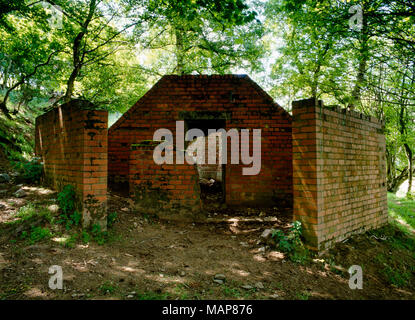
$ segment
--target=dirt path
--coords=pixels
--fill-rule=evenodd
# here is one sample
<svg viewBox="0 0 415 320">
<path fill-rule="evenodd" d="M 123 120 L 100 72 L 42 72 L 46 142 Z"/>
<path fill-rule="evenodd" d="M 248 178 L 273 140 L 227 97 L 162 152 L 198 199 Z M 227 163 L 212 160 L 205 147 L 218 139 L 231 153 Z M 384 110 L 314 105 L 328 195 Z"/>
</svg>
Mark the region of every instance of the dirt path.
<svg viewBox="0 0 415 320">
<path fill-rule="evenodd" d="M 350 290 L 348 284 L 348 275 L 317 261 L 303 266 L 290 261 L 280 252 L 272 250 L 257 242 L 265 227 L 286 227 L 291 219 L 281 214 L 272 216 L 268 213 L 258 214 L 254 209 L 250 215 L 236 216 L 213 215 L 203 223 L 161 221 L 150 217 L 145 217 L 130 210 L 126 199 L 112 196 L 109 209 L 119 211 L 119 218 L 111 230 L 108 242 L 102 245 L 92 242 L 88 244 L 76 244 L 74 248 L 67 248 L 52 240 L 32 245 L 22 241 L 10 241 L 5 234 L 0 236 L 0 297 L 8 299 L 180 299 L 414 299 L 414 291 L 395 288 L 385 283 L 376 273 L 365 274 L 363 290 Z M 51 265 L 62 266 L 65 286 L 63 290 L 51 290 L 48 286 L 49 277 L 48 270 Z M 349 252 L 343 252 L 344 246 L 334 252 L 343 257 L 348 257 L 351 264 L 354 256 L 372 258 L 364 254 L 369 248 L 355 249 L 352 256 Z M 10 221 L 10 209 L 0 211 L 0 221 Z M 27 188 L 27 201 L 40 190 Z M 219 273 L 225 278 L 222 285 L 213 280 Z M 45 196 L 52 200 L 55 194 L 45 192 Z M 373 248 L 380 247 L 374 243 Z"/>
</svg>

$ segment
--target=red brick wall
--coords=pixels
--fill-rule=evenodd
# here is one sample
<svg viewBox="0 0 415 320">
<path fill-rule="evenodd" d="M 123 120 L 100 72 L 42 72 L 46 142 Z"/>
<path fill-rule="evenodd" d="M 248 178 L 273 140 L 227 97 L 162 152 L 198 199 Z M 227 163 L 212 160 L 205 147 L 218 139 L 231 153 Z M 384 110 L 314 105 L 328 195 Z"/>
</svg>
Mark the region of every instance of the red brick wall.
<svg viewBox="0 0 415 320">
<path fill-rule="evenodd" d="M 142 144 L 131 145 L 130 160 L 129 158 L 130 167 L 129 180 L 131 196 L 136 198 L 140 209 L 150 210 L 159 215 L 165 210 L 176 211 L 186 210 L 185 214 L 201 210 L 200 192 L 200 188 L 197 176 L 197 170 L 196 165 L 182 164 L 169 164 L 157 165 L 153 159 L 153 151 L 154 147 L 143 142 Z M 173 153 L 175 158 L 175 151 Z"/>
<path fill-rule="evenodd" d="M 45 184 L 59 191 L 67 184 L 71 184 L 76 188 L 78 200 L 78 210 L 83 211 L 83 224 L 86 228 L 92 222 L 98 222 L 105 228 L 105 221 L 107 194 L 107 134 L 108 116 L 107 111 L 94 110 L 93 106 L 85 101 L 75 100 L 50 111 L 36 118 L 36 154 L 41 157 L 44 164 Z"/>
<path fill-rule="evenodd" d="M 356 112 L 343 110 L 337 107 L 329 108 L 323 107 L 320 101 L 317 105 L 314 99 L 293 102 L 293 161 L 294 219 L 302 221 L 305 228 L 305 233 L 309 244 L 317 250 L 325 249 L 333 243 L 343 240 L 352 234 L 379 227 L 387 222 L 387 203 L 385 154 L 386 150 L 385 139 L 383 132 L 383 124 L 373 118 L 367 117 Z"/>
<path fill-rule="evenodd" d="M 291 133 L 291 117 L 284 109 L 279 106 L 257 85 L 249 77 L 232 75 L 218 76 L 187 76 L 165 76 L 142 98 L 109 129 L 109 182 L 128 182 L 129 173 L 133 165 L 129 162 L 131 145 L 146 140 L 152 140 L 154 132 L 160 128 L 165 128 L 170 130 L 175 134 L 176 121 L 185 119 L 189 117 L 196 119 L 202 117 L 213 119 L 224 118 L 226 125 L 224 129 L 228 130 L 232 128 L 248 129 L 262 129 L 262 166 L 260 174 L 255 176 L 242 176 L 242 167 L 247 167 L 241 164 L 237 165 L 227 164 L 225 173 L 226 203 L 233 206 L 244 205 L 265 205 L 292 208 L 292 156 Z M 252 130 L 251 131 L 251 150 L 252 148 Z M 230 149 L 230 143 L 228 143 L 228 153 Z M 203 117 L 199 114 L 204 112 Z"/>
</svg>

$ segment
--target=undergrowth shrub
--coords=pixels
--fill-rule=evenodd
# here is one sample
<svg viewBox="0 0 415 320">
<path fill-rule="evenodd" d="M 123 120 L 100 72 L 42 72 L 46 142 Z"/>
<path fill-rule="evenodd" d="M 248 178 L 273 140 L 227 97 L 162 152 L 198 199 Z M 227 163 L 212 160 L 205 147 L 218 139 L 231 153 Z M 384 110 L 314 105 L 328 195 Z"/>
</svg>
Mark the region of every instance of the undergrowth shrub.
<svg viewBox="0 0 415 320">
<path fill-rule="evenodd" d="M 288 255 L 289 259 L 295 262 L 303 264 L 308 261 L 309 257 L 309 251 L 304 245 L 301 238 L 302 234 L 302 226 L 300 221 L 295 221 L 287 234 L 286 234 L 281 230 L 274 230 L 271 236 L 273 240 L 276 247 L 277 248 Z"/>
<path fill-rule="evenodd" d="M 76 195 L 75 188 L 71 185 L 66 185 L 58 195 L 57 200 L 62 213 L 59 217 L 57 221 L 58 224 L 64 224 L 67 230 L 69 230 L 75 226 L 79 226 L 83 215 L 76 210 Z M 101 245 L 107 242 L 108 238 L 108 232 L 102 230 L 101 226 L 98 224 L 93 224 L 88 231 L 82 230 L 80 234 L 73 234 L 68 246 L 73 246 L 77 240 L 81 240 L 85 244 L 93 240 Z M 107 215 L 107 226 L 108 228 L 112 227 L 116 220 L 118 215 L 117 212 L 112 212 Z"/>
<path fill-rule="evenodd" d="M 68 230 L 75 226 L 81 225 L 80 224 L 82 216 L 79 212 L 75 210 L 76 206 L 76 195 L 75 188 L 71 185 L 66 185 L 58 195 L 57 198 L 58 204 L 62 211 L 62 213 L 59 218 L 57 224 L 65 224 L 66 229 Z"/>
<path fill-rule="evenodd" d="M 99 288 L 102 294 L 113 294 L 117 289 L 117 285 L 115 285 L 111 282 L 109 281 L 105 281 Z"/>
<path fill-rule="evenodd" d="M 22 179 L 27 182 L 32 183 L 37 183 L 40 181 L 42 174 L 43 170 L 43 166 L 40 158 L 35 157 L 30 160 L 25 160 L 27 159 L 22 158 L 13 162 L 13 166 L 20 174 Z"/>
<path fill-rule="evenodd" d="M 272 236 L 278 248 L 287 253 L 294 251 L 296 247 L 301 245 L 302 243 L 301 239 L 302 229 L 301 222 L 297 221 L 295 221 L 289 231 L 288 235 L 287 235 L 281 230 L 277 230 L 273 231 Z"/>
<path fill-rule="evenodd" d="M 20 208 L 19 209 L 16 215 L 19 219 L 12 222 L 12 224 L 19 224 L 23 222 L 30 221 L 40 218 L 48 222 L 51 222 L 52 218 L 52 215 L 50 211 L 46 208 L 42 206 L 36 205 L 32 203 L 28 203 L 28 204 Z"/>
<path fill-rule="evenodd" d="M 91 235 L 90 237 L 90 235 L 87 231 L 83 230 L 81 233 L 81 239 L 84 244 L 86 244 L 90 242 Z"/>
<path fill-rule="evenodd" d="M 30 244 L 33 244 L 42 240 L 50 239 L 52 237 L 52 233 L 47 227 L 43 228 L 39 226 L 33 226 L 30 231 L 22 231 L 20 238 L 24 240 L 28 240 Z"/>
<path fill-rule="evenodd" d="M 79 212 L 75 211 L 73 214 L 69 215 L 61 214 L 58 219 L 57 222 L 57 224 L 64 224 L 66 229 L 69 230 L 74 226 L 79 226 L 82 216 Z"/>
<path fill-rule="evenodd" d="M 385 265 L 385 266 L 381 271 L 389 283 L 390 283 L 397 287 L 401 288 L 407 286 L 410 282 L 412 278 L 411 271 L 405 270 L 405 271 L 400 268 L 394 268 L 388 265 Z"/>
<path fill-rule="evenodd" d="M 58 193 L 57 199 L 59 206 L 64 214 L 68 215 L 69 214 L 73 213 L 75 209 L 75 205 L 76 197 L 75 188 L 71 185 L 65 185 L 61 192 Z"/>
<path fill-rule="evenodd" d="M 5 224 L 11 226 L 16 229 L 16 233 L 21 240 L 27 240 L 31 245 L 39 241 L 48 239 L 52 237 L 52 232 L 46 227 L 40 227 L 46 224 L 52 223 L 54 219 L 52 213 L 48 209 L 41 205 L 30 203 L 20 208 L 15 216 L 17 219 Z"/>
<path fill-rule="evenodd" d="M 108 228 L 112 227 L 116 220 L 118 215 L 117 212 L 114 211 L 114 212 L 108 214 L 107 217 L 107 226 Z"/>
<path fill-rule="evenodd" d="M 93 224 L 91 228 L 91 232 L 90 232 L 94 241 L 95 241 L 100 245 L 104 244 L 107 240 L 108 233 L 106 231 L 102 231 L 102 229 L 100 225 L 98 224 Z"/>
</svg>

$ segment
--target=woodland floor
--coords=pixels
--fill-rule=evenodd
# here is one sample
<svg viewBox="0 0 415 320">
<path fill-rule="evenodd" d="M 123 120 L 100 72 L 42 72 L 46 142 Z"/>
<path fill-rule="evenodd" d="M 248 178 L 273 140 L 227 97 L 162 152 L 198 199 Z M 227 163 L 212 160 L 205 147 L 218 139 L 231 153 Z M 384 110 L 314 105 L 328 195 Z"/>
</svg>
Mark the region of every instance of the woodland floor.
<svg viewBox="0 0 415 320">
<path fill-rule="evenodd" d="M 56 203 L 56 192 L 36 186 L 17 186 L 11 184 L 3 185 L 5 191 L 0 196 L 0 204 L 4 205 L 0 212 L 0 299 L 304 299 L 415 299 L 415 255 L 412 247 L 407 247 L 403 240 L 405 236 L 395 229 L 392 233 L 401 240 L 393 242 L 387 234 L 392 227 L 370 234 L 356 236 L 319 257 L 312 258 L 302 264 L 293 262 L 282 253 L 257 243 L 264 228 L 287 228 L 291 220 L 289 215 L 271 210 L 261 212 L 256 209 L 249 209 L 239 212 L 227 212 L 214 215 L 201 222 L 171 222 L 136 213 L 131 208 L 128 199 L 111 194 L 109 204 L 109 212 L 118 212 L 118 216 L 103 245 L 91 240 L 87 243 L 78 241 L 69 246 L 58 242 L 68 233 L 62 226 L 45 224 L 54 235 L 49 239 L 33 243 L 20 239 L 17 231 L 7 227 L 15 220 L 17 209 L 30 203 L 36 203 L 46 207 Z M 363 266 L 364 281 L 363 290 L 351 290 L 348 285 L 349 274 L 346 269 L 355 264 Z M 48 287 L 49 276 L 48 270 L 51 265 L 62 266 L 64 278 L 64 290 L 53 290 Z M 25 198 L 13 198 L 13 192 L 21 187 L 28 193 Z M 223 284 L 218 284 L 213 281 L 216 274 L 223 274 L 226 278 Z"/>
</svg>

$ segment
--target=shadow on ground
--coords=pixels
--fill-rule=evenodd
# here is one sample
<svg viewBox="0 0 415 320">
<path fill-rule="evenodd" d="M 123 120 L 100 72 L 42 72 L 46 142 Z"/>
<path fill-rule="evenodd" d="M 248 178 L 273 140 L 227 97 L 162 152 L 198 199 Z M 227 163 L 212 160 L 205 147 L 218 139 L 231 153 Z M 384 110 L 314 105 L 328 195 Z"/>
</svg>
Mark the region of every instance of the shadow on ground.
<svg viewBox="0 0 415 320">
<path fill-rule="evenodd" d="M 112 194 L 109 203 L 109 212 L 118 212 L 118 219 L 111 230 L 108 241 L 101 246 L 92 241 L 86 244 L 78 243 L 72 248 L 63 247 L 56 238 L 31 245 L 24 241 L 12 238 L 4 231 L 0 235 L 0 297 L 4 299 L 304 299 L 414 299 L 414 287 L 399 288 L 386 283 L 375 270 L 367 267 L 368 273 L 364 274 L 364 290 L 350 290 L 347 269 L 351 264 L 370 264 L 373 258 L 371 250 L 383 245 L 381 239 L 363 239 L 357 244 L 353 242 L 342 244 L 322 260 L 318 258 L 303 265 L 291 261 L 282 253 L 272 249 L 259 242 L 261 232 L 268 227 L 287 228 L 291 220 L 290 214 L 269 210 L 248 209 L 238 212 L 210 212 L 205 221 L 196 223 L 161 220 L 134 212 L 127 199 Z M 28 195 L 21 199 L 13 198 L 11 189 L 0 201 L 4 205 L 0 212 L 0 226 L 10 222 L 18 208 L 29 202 L 54 203 L 57 194 L 43 188 L 23 186 Z M 62 266 L 65 286 L 62 290 L 53 290 L 48 287 L 49 277 L 48 270 L 51 265 Z M 348 264 L 341 267 L 335 267 L 338 260 Z M 224 281 L 215 281 L 215 276 Z"/>
</svg>

